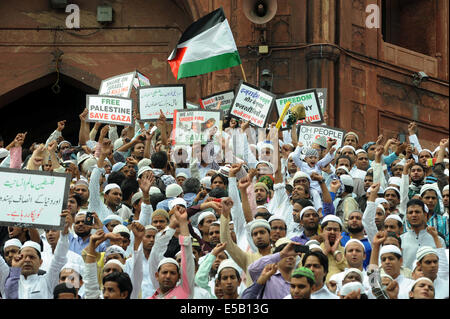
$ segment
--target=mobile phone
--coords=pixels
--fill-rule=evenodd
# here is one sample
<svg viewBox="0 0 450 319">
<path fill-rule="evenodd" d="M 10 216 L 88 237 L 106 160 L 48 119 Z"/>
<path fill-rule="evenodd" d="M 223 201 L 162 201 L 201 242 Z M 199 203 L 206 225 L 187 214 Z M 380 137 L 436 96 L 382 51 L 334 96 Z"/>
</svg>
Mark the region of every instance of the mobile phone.
<svg viewBox="0 0 450 319">
<path fill-rule="evenodd" d="M 385 288 L 382 283 L 381 280 L 380 272 L 378 268 L 372 265 L 369 265 L 369 268 L 367 272 L 369 279 L 370 287 L 371 285 L 373 295 L 378 299 L 390 299 L 386 292 L 385 293 Z"/>
<path fill-rule="evenodd" d="M 294 245 L 294 249 L 296 253 L 308 253 L 309 251 L 309 246 L 303 245 Z"/>
<path fill-rule="evenodd" d="M 86 215 L 85 219 L 84 224 L 89 226 L 93 225 L 94 221 L 94 217 L 92 212 L 87 212 Z"/>
</svg>

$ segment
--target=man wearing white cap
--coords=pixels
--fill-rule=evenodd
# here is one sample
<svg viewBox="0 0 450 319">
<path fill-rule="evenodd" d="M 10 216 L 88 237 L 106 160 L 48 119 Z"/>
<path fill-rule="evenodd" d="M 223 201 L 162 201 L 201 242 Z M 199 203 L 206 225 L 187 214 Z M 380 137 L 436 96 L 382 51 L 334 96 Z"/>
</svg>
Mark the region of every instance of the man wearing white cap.
<svg viewBox="0 0 450 319">
<path fill-rule="evenodd" d="M 400 190 L 395 187 L 391 186 L 384 188 L 384 198 L 389 202 L 390 208 L 389 207 L 390 213 L 398 214 L 402 217 L 404 217 L 403 213 L 401 212 L 399 208 L 400 200 Z"/>
<path fill-rule="evenodd" d="M 350 213 L 356 210 L 359 210 L 359 206 L 353 196 L 353 185 L 354 187 L 353 178 L 349 175 L 345 174 L 340 176 L 340 181 L 344 186 L 344 190 L 340 196 L 340 200 L 336 205 L 336 216 L 340 218 L 343 222 L 343 228 L 346 229 L 347 227 L 348 217 Z"/>
<path fill-rule="evenodd" d="M 403 221 L 398 215 L 392 214 L 388 216 L 387 216 L 384 221 L 384 229 L 388 232 L 392 232 L 396 233 L 399 237 L 403 232 Z"/>
<path fill-rule="evenodd" d="M 109 215 L 114 214 L 118 214 L 117 212 L 121 205 L 122 199 L 122 193 L 119 185 L 113 183 L 105 186 L 104 191 L 104 204 L 101 200 L 100 193 L 100 179 L 102 174 L 105 174 L 105 159 L 112 149 L 111 141 L 104 138 L 100 156 L 98 160 L 97 167 L 94 168 L 90 178 L 89 189 L 89 202 L 88 211 L 95 211 L 101 220 L 103 220 Z"/>
<path fill-rule="evenodd" d="M 440 245 L 435 249 L 428 246 L 423 246 L 419 248 L 416 255 L 417 265 L 420 269 L 424 276 L 433 281 L 435 291 L 435 299 L 444 299 L 449 297 L 449 274 L 448 261 L 445 254 L 445 250 Z"/>
<path fill-rule="evenodd" d="M 74 192 L 79 195 L 82 201 L 81 204 L 79 212 L 80 211 L 87 211 L 88 209 L 89 193 L 89 185 L 88 181 L 82 178 L 78 180 L 75 184 Z"/>
<path fill-rule="evenodd" d="M 449 186 L 448 184 L 443 188 L 442 195 L 443 199 L 444 211 L 443 216 L 446 216 L 448 219 L 449 217 L 449 211 L 450 195 Z"/>
<path fill-rule="evenodd" d="M 344 249 L 340 243 L 342 236 L 343 225 L 341 219 L 334 215 L 328 215 L 323 218 L 321 222 L 322 232 L 321 236 L 323 237 L 324 241 L 320 246 L 323 252 L 328 258 L 328 273 L 326 279 L 327 282 L 331 276 L 337 273 L 344 271 L 347 266 L 347 262 L 344 256 Z"/>
<path fill-rule="evenodd" d="M 266 220 L 262 219 L 253 220 L 250 225 L 250 230 L 253 241 L 258 250 L 256 253 L 243 251 L 231 238 L 229 226 L 231 209 L 234 204 L 231 198 L 223 198 L 221 203 L 222 205 L 222 213 L 220 217 L 220 232 L 221 242 L 227 244 L 227 251 L 231 257 L 247 274 L 247 282 L 246 280 L 247 287 L 251 285 L 252 281 L 247 269 L 250 264 L 260 258 L 271 253 L 270 236 L 270 225 Z"/>
<path fill-rule="evenodd" d="M 192 249 L 192 241 L 189 233 L 187 212 L 185 208 L 180 208 L 180 206 L 176 206 L 173 210 L 175 217 L 179 224 L 180 230 L 179 238 L 179 243 L 181 247 L 181 264 L 179 264 L 172 258 L 164 258 L 158 263 L 157 270 L 155 277 L 157 281 L 157 285 L 155 285 L 156 291 L 150 299 L 188 299 L 192 298 L 194 291 L 195 264 Z M 176 284 L 181 278 L 181 284 Z"/>
<path fill-rule="evenodd" d="M 222 261 L 218 268 L 217 272 L 218 276 L 218 282 L 223 292 L 223 299 L 239 299 L 238 289 L 241 282 L 241 278 L 239 273 L 240 269 L 238 265 L 231 259 L 227 259 Z"/>
<path fill-rule="evenodd" d="M 166 199 L 162 201 L 157 204 L 156 209 L 163 209 L 167 211 L 169 211 L 169 202 L 178 197 L 181 198 L 183 197 L 183 188 L 179 185 L 175 183 L 167 186 L 165 191 Z"/>
<path fill-rule="evenodd" d="M 367 235 L 367 238 L 370 244 L 371 244 L 374 237 L 378 231 L 382 230 L 383 226 L 383 221 L 385 220 L 386 212 L 383 206 L 377 204 L 377 195 L 380 185 L 379 183 L 374 183 L 368 190 L 368 198 L 366 208 L 363 215 L 362 220 L 362 224 Z"/>
<path fill-rule="evenodd" d="M 59 274 L 62 268 L 67 262 L 67 254 L 69 247 L 68 234 L 72 219 L 68 210 L 62 212 L 61 216 L 65 218 L 65 223 L 57 245 L 55 251 L 49 270 L 45 275 L 38 275 L 38 270 L 42 263 L 41 254 L 41 248 L 38 243 L 31 241 L 24 242 L 19 254 L 14 257 L 11 270 L 10 275 L 5 284 L 5 295 L 6 299 L 52 299 L 54 287 L 58 284 L 59 278 Z"/>
<path fill-rule="evenodd" d="M 287 228 L 286 223 L 283 218 L 275 216 L 271 216 L 268 221 L 270 225 L 271 228 L 270 235 L 271 244 L 274 245 L 281 238 L 286 237 L 286 232 Z"/>
<path fill-rule="evenodd" d="M 314 237 L 318 237 L 319 219 L 320 221 L 319 215 L 313 206 L 305 206 L 300 212 L 299 217 L 299 221 L 303 228 L 302 233 L 298 236 L 292 237 L 291 240 L 297 242 L 301 244 L 306 244 L 310 239 Z"/>
<path fill-rule="evenodd" d="M 90 225 L 86 225 L 86 212 L 78 212 L 74 219 L 74 234 L 70 233 L 69 236 L 69 240 L 70 244 L 69 249 L 77 254 L 81 255 L 84 248 L 88 246 L 90 235 L 91 237 L 91 232 L 94 227 Z M 103 243 L 98 247 L 98 251 L 106 251 L 106 245 L 107 244 Z"/>
<path fill-rule="evenodd" d="M 391 276 L 399 285 L 399 290 L 398 299 L 408 299 L 409 288 L 413 281 L 410 279 L 406 278 L 400 273 L 401 267 L 403 263 L 402 252 L 399 248 L 393 245 L 384 245 L 380 250 L 380 256 L 382 267 L 385 273 Z"/>
<path fill-rule="evenodd" d="M 19 252 L 23 244 L 17 238 L 13 238 L 6 241 L 4 245 L 4 250 L 5 260 L 0 253 L 0 294 L 4 299 L 5 293 L 4 289 L 6 280 L 9 274 L 12 260 Z"/>
</svg>

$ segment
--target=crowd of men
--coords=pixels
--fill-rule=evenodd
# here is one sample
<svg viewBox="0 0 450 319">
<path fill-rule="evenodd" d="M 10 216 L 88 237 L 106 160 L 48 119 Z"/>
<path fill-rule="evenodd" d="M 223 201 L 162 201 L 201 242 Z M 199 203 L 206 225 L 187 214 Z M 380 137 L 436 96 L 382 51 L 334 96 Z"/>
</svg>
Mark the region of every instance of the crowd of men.
<svg viewBox="0 0 450 319">
<path fill-rule="evenodd" d="M 86 121 L 87 109 L 80 114 L 79 141 L 68 141 L 63 137 L 66 124 L 79 125 L 61 121 L 46 141 L 28 141 L 26 132 L 19 132 L 13 141 L 0 141 L 0 167 L 66 173 L 70 175 L 71 182 L 68 200 L 61 214 L 65 222 L 61 231 L 47 229 L 0 226 L 0 294 L 3 299 L 374 299 L 443 299 L 449 297 L 449 235 L 448 210 L 449 204 L 448 139 L 437 140 L 435 150 L 422 149 L 416 123 L 410 123 L 405 143 L 381 136 L 375 141 L 361 141 L 355 132 L 347 132 L 339 149 L 336 140 L 317 137 L 309 148 L 298 141 L 297 126 L 282 132 L 272 123 L 265 129 L 255 129 L 248 122 L 228 119 L 220 136 L 212 136 L 206 144 L 178 145 L 170 123 L 162 113 L 155 123 L 136 121 L 134 126 L 120 127 L 98 123 L 92 126 Z"/>
</svg>

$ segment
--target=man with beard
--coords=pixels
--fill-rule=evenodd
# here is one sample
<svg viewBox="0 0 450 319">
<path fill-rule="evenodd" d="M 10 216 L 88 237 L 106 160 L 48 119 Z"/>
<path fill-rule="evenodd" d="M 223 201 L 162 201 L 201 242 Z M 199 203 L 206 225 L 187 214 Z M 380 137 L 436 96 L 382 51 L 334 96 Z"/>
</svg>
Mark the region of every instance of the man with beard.
<svg viewBox="0 0 450 319">
<path fill-rule="evenodd" d="M 88 202 L 90 194 L 89 191 L 89 184 L 86 180 L 82 179 L 80 179 L 75 183 L 74 192 L 80 196 L 81 200 L 81 202 L 79 210 L 82 211 L 87 211 L 88 209 Z"/>
<path fill-rule="evenodd" d="M 400 202 L 400 191 L 395 187 L 390 186 L 390 187 L 385 188 L 384 193 L 384 197 L 389 203 L 390 207 L 389 209 L 391 214 L 397 214 L 401 216 L 401 217 L 405 217 L 404 216 L 401 212 L 399 212 L 398 206 Z"/>
<path fill-rule="evenodd" d="M 281 217 L 274 216 L 271 216 L 268 220 L 271 229 L 270 233 L 270 237 L 271 245 L 274 246 L 277 241 L 281 238 L 286 237 L 286 232 L 287 228 L 286 223 Z"/>
<path fill-rule="evenodd" d="M 449 185 L 447 184 L 443 189 L 442 193 L 444 209 L 443 215 L 449 218 L 449 209 L 450 195 L 449 197 L 450 192 L 449 189 Z"/>
<path fill-rule="evenodd" d="M 218 221 L 213 221 L 210 225 L 209 227 L 208 236 L 209 241 L 208 242 L 209 246 L 212 248 L 216 247 L 220 242 L 220 222 Z"/>
<path fill-rule="evenodd" d="M 262 257 L 254 262 L 248 267 L 248 271 L 253 281 L 256 282 L 265 267 L 270 264 L 277 264 L 278 271 L 267 280 L 264 291 L 260 299 L 281 299 L 290 293 L 290 282 L 291 274 L 295 267 L 296 263 L 296 257 L 298 254 L 295 250 L 295 246 L 300 244 L 292 242 L 285 237 L 280 239 L 276 242 L 273 254 Z"/>
<path fill-rule="evenodd" d="M 269 189 L 265 183 L 259 182 L 255 184 L 254 188 L 255 192 L 255 197 L 256 203 L 259 207 L 260 206 L 267 204 L 268 202 L 269 197 L 270 193 Z"/>
<path fill-rule="evenodd" d="M 32 241 L 25 242 L 20 250 L 20 253 L 16 255 L 12 261 L 12 266 L 10 274 L 5 284 L 5 299 L 52 299 L 53 295 L 53 291 L 59 280 L 59 274 L 64 265 L 67 263 L 67 254 L 69 247 L 68 234 L 72 221 L 72 217 L 68 211 L 63 211 L 61 215 L 65 219 L 64 228 L 60 237 L 48 272 L 42 276 L 37 273 L 42 263 L 41 254 L 41 249 L 40 245 Z"/>
<path fill-rule="evenodd" d="M 424 184 L 424 180 L 426 176 L 424 167 L 420 163 L 416 163 L 413 159 L 409 159 L 411 160 L 407 161 L 404 167 L 402 177 L 402 181 L 400 187 L 401 201 L 405 203 L 415 195 L 419 195 L 421 188 Z M 409 183 L 411 179 L 411 184 Z"/>
<path fill-rule="evenodd" d="M 368 172 L 364 178 L 364 191 L 365 193 L 360 196 L 357 197 L 356 200 L 362 212 L 363 211 L 366 209 L 368 197 L 368 190 L 371 185 L 372 187 L 373 181 L 373 172 L 372 170 Z"/>
<path fill-rule="evenodd" d="M 310 240 L 319 238 L 318 234 L 319 222 L 320 219 L 318 214 L 313 206 L 309 205 L 302 208 L 299 215 L 294 217 L 294 221 L 299 222 L 303 228 L 303 232 L 298 236 L 291 238 L 292 241 L 297 242 L 304 245 Z M 294 202 L 294 205 L 301 205 L 296 202 Z"/>
<path fill-rule="evenodd" d="M 86 212 L 80 212 L 75 216 L 74 225 L 74 230 L 75 234 L 69 234 L 69 250 L 77 254 L 81 255 L 82 250 L 88 246 L 89 244 L 91 233 L 93 226 L 87 225 L 85 223 L 86 216 Z M 97 247 L 97 252 L 104 252 L 107 247 L 105 241 Z"/>
<path fill-rule="evenodd" d="M 220 238 L 222 243 L 226 243 L 228 252 L 231 257 L 244 272 L 245 270 L 247 277 L 247 287 L 251 285 L 252 281 L 247 269 L 250 264 L 263 256 L 271 254 L 270 235 L 270 224 L 264 219 L 253 220 L 249 226 L 252 239 L 258 251 L 255 253 L 251 252 L 247 252 L 242 249 L 235 243 L 233 241 L 231 237 L 229 225 L 230 220 L 231 210 L 234 204 L 230 197 L 222 199 L 222 212 L 220 218 Z"/>
<path fill-rule="evenodd" d="M 345 246 L 347 242 L 351 239 L 356 239 L 363 243 L 365 250 L 366 257 L 363 266 L 365 270 L 368 265 L 370 261 L 371 247 L 370 242 L 366 235 L 365 236 L 364 227 L 362 223 L 363 213 L 360 211 L 353 211 L 349 216 L 347 228 L 348 232 L 342 232 L 341 246 Z"/>
<path fill-rule="evenodd" d="M 326 282 L 328 282 L 330 277 L 335 274 L 344 271 L 347 266 L 347 262 L 344 256 L 344 248 L 341 246 L 340 241 L 342 237 L 341 233 L 343 228 L 342 222 L 339 218 L 334 215 L 327 215 L 321 222 L 323 243 L 319 244 L 328 260 L 328 271 L 326 279 Z"/>
</svg>

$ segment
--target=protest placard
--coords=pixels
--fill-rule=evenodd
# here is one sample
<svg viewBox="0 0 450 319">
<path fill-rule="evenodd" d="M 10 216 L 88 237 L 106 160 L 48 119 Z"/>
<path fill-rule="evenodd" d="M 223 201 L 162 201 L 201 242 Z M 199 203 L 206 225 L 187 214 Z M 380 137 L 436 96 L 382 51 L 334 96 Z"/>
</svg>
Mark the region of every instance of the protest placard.
<svg viewBox="0 0 450 319">
<path fill-rule="evenodd" d="M 138 106 L 141 120 L 145 121 L 158 119 L 160 115 L 160 110 L 162 110 L 167 119 L 173 119 L 175 109 L 176 110 L 181 110 L 185 108 L 186 103 L 185 84 L 179 84 L 177 85 L 160 85 L 140 87 L 138 89 Z"/>
<path fill-rule="evenodd" d="M 0 225 L 20 227 L 27 227 L 59 230 L 63 229 L 64 222 L 60 215 L 66 206 L 70 184 L 70 175 L 66 174 L 33 170 L 25 170 L 5 168 L 0 168 Z"/>
<path fill-rule="evenodd" d="M 187 101 L 186 104 L 186 108 L 189 109 L 201 109 L 200 105 L 193 103 Z"/>
<path fill-rule="evenodd" d="M 327 88 L 316 88 L 317 93 L 321 108 L 322 114 L 324 114 L 326 110 L 327 96 Z"/>
<path fill-rule="evenodd" d="M 136 89 L 141 86 L 151 86 L 150 79 L 141 73 L 137 70 L 136 71 L 136 75 L 133 81 L 133 85 L 135 89 Z"/>
<path fill-rule="evenodd" d="M 208 140 L 213 140 L 214 144 L 219 144 L 219 139 L 222 134 L 222 126 L 223 112 L 220 110 L 211 111 L 213 110 L 196 109 L 198 110 L 176 110 L 174 113 L 174 122 L 173 126 L 175 139 L 174 139 L 173 144 L 182 145 L 191 145 L 195 142 L 201 142 L 201 144 L 206 144 Z"/>
<path fill-rule="evenodd" d="M 258 127 L 265 127 L 274 101 L 276 96 L 268 91 L 258 88 L 250 84 L 241 81 L 231 107 L 229 114 L 233 117 L 246 120 L 252 125 Z"/>
<path fill-rule="evenodd" d="M 314 123 L 319 123 L 323 122 L 323 117 L 320 106 L 320 101 L 319 101 L 316 89 L 311 89 L 307 90 L 293 92 L 277 97 L 275 101 L 278 117 L 279 117 L 282 112 L 287 101 L 291 102 L 290 108 L 294 107 L 299 104 L 303 104 L 305 108 L 306 118 L 309 122 Z M 282 122 L 281 130 L 287 129 L 286 121 L 287 119 L 287 115 Z M 305 120 L 300 120 L 296 124 L 305 123 Z"/>
<path fill-rule="evenodd" d="M 327 138 L 332 138 L 337 140 L 335 147 L 339 148 L 343 143 L 343 139 L 346 132 L 341 129 L 327 126 L 323 125 L 305 124 L 300 124 L 297 129 L 298 133 L 298 142 L 302 142 L 305 147 L 311 147 L 312 144 L 317 137 L 323 136 Z"/>
<path fill-rule="evenodd" d="M 86 103 L 88 110 L 87 122 L 96 122 L 120 125 L 133 125 L 133 103 L 132 99 L 128 98 L 113 97 L 109 96 L 87 95 L 86 98 Z"/>
<path fill-rule="evenodd" d="M 123 97 L 129 98 L 131 94 L 133 81 L 136 75 L 135 71 L 123 74 L 111 77 L 104 80 L 101 83 L 98 95 L 114 96 Z"/>
<path fill-rule="evenodd" d="M 233 102 L 234 96 L 234 91 L 232 90 L 228 90 L 230 91 L 225 91 L 216 93 L 202 98 L 201 100 L 203 105 L 205 109 L 210 110 L 216 110 L 217 108 L 218 103 L 221 102 L 220 107 L 224 114 L 224 116 L 227 116 Z"/>
</svg>

